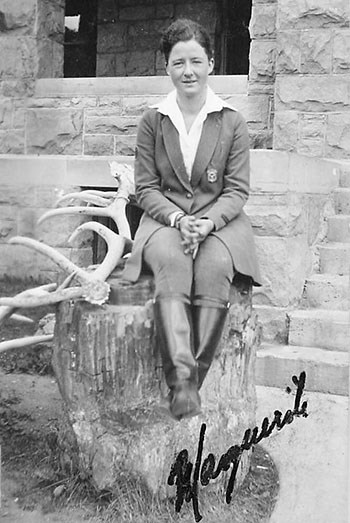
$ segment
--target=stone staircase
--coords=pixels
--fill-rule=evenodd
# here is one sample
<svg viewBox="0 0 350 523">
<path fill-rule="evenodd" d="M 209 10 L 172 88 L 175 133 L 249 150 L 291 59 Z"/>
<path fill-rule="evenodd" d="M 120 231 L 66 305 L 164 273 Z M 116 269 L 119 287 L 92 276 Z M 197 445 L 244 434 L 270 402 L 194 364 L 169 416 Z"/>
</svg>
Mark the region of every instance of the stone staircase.
<svg viewBox="0 0 350 523">
<path fill-rule="evenodd" d="M 298 310 L 288 311 L 288 337 L 287 344 L 281 345 L 263 342 L 258 353 L 256 372 L 256 384 L 284 388 L 290 385 L 291 376 L 304 370 L 307 375 L 307 390 L 343 395 L 349 395 L 349 385 L 350 311 L 349 305 L 350 296 L 350 164 L 343 164 L 340 177 L 340 186 L 333 191 L 335 215 L 328 218 L 328 226 L 326 242 L 319 245 L 319 272 L 306 279 L 302 299 Z"/>
</svg>

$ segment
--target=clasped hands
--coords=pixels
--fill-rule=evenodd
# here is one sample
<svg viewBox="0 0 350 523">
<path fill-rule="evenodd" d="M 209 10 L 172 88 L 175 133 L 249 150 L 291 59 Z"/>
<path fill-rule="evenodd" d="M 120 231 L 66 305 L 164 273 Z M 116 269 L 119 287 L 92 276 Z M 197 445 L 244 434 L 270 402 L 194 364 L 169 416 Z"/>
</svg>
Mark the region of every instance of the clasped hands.
<svg viewBox="0 0 350 523">
<path fill-rule="evenodd" d="M 179 228 L 183 241 L 181 242 L 184 247 L 184 254 L 191 254 L 194 258 L 198 249 L 199 244 L 207 237 L 214 228 L 214 224 L 212 220 L 204 218 L 197 218 L 194 216 L 188 215 L 184 215 L 181 219 L 179 223 Z"/>
</svg>

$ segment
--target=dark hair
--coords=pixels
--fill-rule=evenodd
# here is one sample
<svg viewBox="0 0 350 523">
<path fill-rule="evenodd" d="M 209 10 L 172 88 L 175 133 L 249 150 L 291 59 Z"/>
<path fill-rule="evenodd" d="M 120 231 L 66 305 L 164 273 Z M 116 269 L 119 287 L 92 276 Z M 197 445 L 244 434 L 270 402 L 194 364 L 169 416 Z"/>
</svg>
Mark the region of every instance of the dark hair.
<svg viewBox="0 0 350 523">
<path fill-rule="evenodd" d="M 205 28 L 196 22 L 188 19 L 178 19 L 171 24 L 163 33 L 160 42 L 160 50 L 164 55 L 166 63 L 168 63 L 170 53 L 175 44 L 181 41 L 187 41 L 194 39 L 203 47 L 209 59 L 213 58 L 213 52 L 209 35 Z"/>
</svg>

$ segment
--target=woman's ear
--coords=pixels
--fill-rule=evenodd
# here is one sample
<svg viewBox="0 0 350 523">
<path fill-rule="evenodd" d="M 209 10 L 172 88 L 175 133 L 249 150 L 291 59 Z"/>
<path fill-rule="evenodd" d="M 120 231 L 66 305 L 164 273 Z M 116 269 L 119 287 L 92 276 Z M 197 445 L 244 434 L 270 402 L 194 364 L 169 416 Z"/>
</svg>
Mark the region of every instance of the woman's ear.
<svg viewBox="0 0 350 523">
<path fill-rule="evenodd" d="M 212 59 L 209 59 L 209 74 L 211 74 L 213 72 L 214 68 L 214 58 L 210 58 Z"/>
</svg>

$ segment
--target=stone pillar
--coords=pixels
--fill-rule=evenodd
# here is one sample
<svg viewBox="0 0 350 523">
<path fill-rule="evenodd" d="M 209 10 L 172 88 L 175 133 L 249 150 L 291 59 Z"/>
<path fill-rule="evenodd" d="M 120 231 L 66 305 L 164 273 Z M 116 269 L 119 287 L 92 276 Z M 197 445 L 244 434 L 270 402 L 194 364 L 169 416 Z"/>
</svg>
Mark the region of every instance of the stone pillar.
<svg viewBox="0 0 350 523">
<path fill-rule="evenodd" d="M 251 287 L 248 279 L 236 279 L 232 288 L 230 309 L 220 348 L 201 390 L 203 412 L 200 416 L 178 422 L 157 410 L 161 390 L 164 386 L 159 352 L 153 341 L 152 279 L 146 278 L 134 285 L 123 285 L 112 277 L 109 281 L 113 290 L 110 297 L 110 303 L 102 307 L 95 307 L 83 302 L 61 304 L 57 313 L 53 363 L 58 383 L 79 448 L 81 468 L 88 474 L 99 489 L 111 488 L 120 477 L 144 483 L 152 493 L 163 497 L 175 492 L 166 482 L 177 455 L 184 449 L 188 450 L 190 462 L 195 463 L 202 424 L 207 424 L 202 463 L 211 451 L 217 462 L 232 446 L 241 444 L 246 430 L 255 426 L 255 412 L 256 402 L 254 376 L 256 346 L 259 341 L 259 327 L 251 303 Z M 240 458 L 236 486 L 242 482 L 249 469 L 250 452 L 244 451 Z M 211 486 L 218 489 L 226 485 L 232 469 Z"/>
<path fill-rule="evenodd" d="M 350 5 L 348 0 L 334 0 L 330 2 L 295 0 L 278 0 L 277 26 L 276 74 L 274 144 L 275 149 L 293 151 L 311 156 L 341 158 L 350 158 L 350 100 L 349 95 L 350 73 Z"/>
<path fill-rule="evenodd" d="M 36 78 L 45 77 L 58 77 L 63 75 L 63 42 L 64 20 L 64 0 L 2 0 L 0 7 L 0 148 L 0 154 L 25 154 L 24 110 L 26 103 L 26 97 L 32 94 Z"/>
<path fill-rule="evenodd" d="M 248 92 L 248 100 L 250 112 L 249 121 L 250 128 L 255 127 L 254 139 L 251 148 L 272 148 L 272 136 L 274 101 L 275 66 L 276 46 L 276 26 L 277 0 L 253 0 L 252 16 L 250 26 L 251 43 L 250 54 L 250 62 Z M 257 122 L 252 124 L 250 121 Z"/>
</svg>

